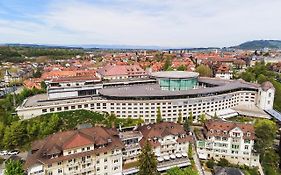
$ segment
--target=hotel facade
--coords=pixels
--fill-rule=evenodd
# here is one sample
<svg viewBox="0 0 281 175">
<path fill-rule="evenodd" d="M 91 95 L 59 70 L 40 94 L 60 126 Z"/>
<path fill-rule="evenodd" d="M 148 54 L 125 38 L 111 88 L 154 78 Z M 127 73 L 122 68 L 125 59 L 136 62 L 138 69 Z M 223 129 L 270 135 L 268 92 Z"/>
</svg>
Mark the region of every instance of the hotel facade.
<svg viewBox="0 0 281 175">
<path fill-rule="evenodd" d="M 65 111 L 83 109 L 100 112 L 112 113 L 121 118 L 125 118 L 129 117 L 136 118 L 141 118 L 147 123 L 152 123 L 156 122 L 157 109 L 159 108 L 164 121 L 177 121 L 180 112 L 184 120 L 191 112 L 196 123 L 199 116 L 206 113 L 219 111 L 242 106 L 253 106 L 261 110 L 272 109 L 273 105 L 275 89 L 271 83 L 267 82 L 261 85 L 247 82 L 240 80 L 225 80 L 213 78 L 198 77 L 198 74 L 193 72 L 169 71 L 167 72 L 154 72 L 148 78 L 136 79 L 98 81 L 95 79 L 77 79 L 65 81 L 58 80 L 54 80 L 50 82 L 47 94 L 42 94 L 36 95 L 25 100 L 17 109 L 18 115 L 25 119 L 48 113 Z"/>
</svg>

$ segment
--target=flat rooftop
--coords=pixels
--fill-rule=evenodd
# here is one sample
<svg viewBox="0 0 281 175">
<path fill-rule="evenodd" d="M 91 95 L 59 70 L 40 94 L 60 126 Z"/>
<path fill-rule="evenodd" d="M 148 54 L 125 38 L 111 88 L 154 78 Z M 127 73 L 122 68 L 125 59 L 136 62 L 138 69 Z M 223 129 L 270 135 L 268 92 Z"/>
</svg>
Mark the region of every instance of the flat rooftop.
<svg viewBox="0 0 281 175">
<path fill-rule="evenodd" d="M 180 79 L 189 78 L 198 77 L 199 75 L 200 74 L 196 72 L 180 71 L 161 71 L 159 72 L 152 72 L 151 75 L 152 77 L 159 78 L 169 78 Z"/>
<path fill-rule="evenodd" d="M 163 97 L 172 98 L 195 98 L 189 96 L 196 95 L 196 97 L 205 96 L 211 96 L 215 95 L 219 93 L 223 93 L 231 91 L 245 89 L 256 90 L 260 86 L 257 84 L 248 83 L 241 80 L 224 80 L 212 78 L 198 78 L 199 83 L 211 86 L 212 87 L 204 87 L 200 86 L 199 88 L 186 90 L 177 91 L 161 90 L 160 85 L 156 83 L 145 84 L 123 85 L 113 87 L 109 87 L 99 90 L 100 95 L 92 96 L 73 97 L 69 98 L 55 99 L 48 99 L 47 94 L 40 94 L 27 98 L 24 102 L 18 109 L 33 107 L 37 107 L 55 105 L 84 102 L 87 101 L 107 99 L 142 99 L 151 99 L 156 98 L 163 99 Z"/>
<path fill-rule="evenodd" d="M 175 97 L 179 96 L 200 95 L 213 95 L 217 93 L 221 93 L 234 90 L 245 89 L 258 90 L 256 89 L 260 86 L 252 83 L 248 83 L 244 81 L 240 80 L 227 80 L 229 81 L 212 78 L 200 78 L 198 79 L 199 83 L 211 85 L 211 87 L 199 87 L 194 89 L 174 91 L 164 90 L 161 89 L 159 84 L 153 84 L 137 85 L 117 87 L 107 88 L 102 89 L 98 92 L 104 97 L 111 98 L 130 98 L 128 97 L 137 98 L 141 98 L 148 97 L 146 98 L 155 97 Z"/>
<path fill-rule="evenodd" d="M 76 97 L 72 98 L 56 99 L 48 99 L 48 98 L 47 94 L 39 94 L 32 96 L 26 99 L 20 107 L 28 108 L 29 107 L 38 107 L 42 106 L 57 105 L 63 104 L 76 103 L 80 102 L 89 101 L 95 99 L 101 99 L 101 97 L 96 96 L 92 96 Z"/>
</svg>

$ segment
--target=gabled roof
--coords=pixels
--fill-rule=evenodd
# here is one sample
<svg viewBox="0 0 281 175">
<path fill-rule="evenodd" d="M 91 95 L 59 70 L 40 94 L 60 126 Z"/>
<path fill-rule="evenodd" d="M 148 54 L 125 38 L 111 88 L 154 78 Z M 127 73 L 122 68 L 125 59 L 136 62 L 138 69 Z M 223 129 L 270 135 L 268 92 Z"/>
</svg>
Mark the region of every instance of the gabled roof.
<svg viewBox="0 0 281 175">
<path fill-rule="evenodd" d="M 112 65 L 108 64 L 102 68 L 98 69 L 98 73 L 102 75 L 103 76 L 109 76 L 126 75 L 145 75 L 146 73 L 140 66 L 136 64 L 134 65 Z"/>
<path fill-rule="evenodd" d="M 261 84 L 261 86 L 262 90 L 265 91 L 269 90 L 270 89 L 275 89 L 272 83 L 268 81 L 264 82 Z"/>
<path fill-rule="evenodd" d="M 230 137 L 229 132 L 236 128 L 236 127 L 242 130 L 244 139 L 251 139 L 251 140 L 255 138 L 255 133 L 254 126 L 251 124 L 240 123 L 236 122 L 232 122 L 220 120 L 208 120 L 204 125 L 205 134 L 208 136 L 217 136 Z M 247 133 L 250 133 L 250 136 L 247 136 Z"/>
<path fill-rule="evenodd" d="M 154 138 L 163 138 L 166 136 L 172 135 L 175 136 L 184 135 L 186 136 L 182 138 L 177 140 L 177 141 L 182 142 L 187 142 L 192 140 L 191 136 L 187 135 L 183 128 L 180 124 L 172 122 L 159 122 L 161 123 L 157 123 L 145 125 L 138 127 L 137 130 L 138 130 L 142 133 L 143 137 L 140 143 L 142 147 L 146 140 L 148 140 L 150 144 L 154 147 L 156 147 L 160 145 L 160 143 Z"/>
<path fill-rule="evenodd" d="M 78 130 L 76 134 L 75 134 L 66 141 L 62 146 L 63 149 L 70 149 L 83 146 L 88 145 L 94 144 L 93 143 L 93 138 L 92 138 L 89 136 L 83 133 Z"/>
<path fill-rule="evenodd" d="M 115 149 L 120 149 L 124 147 L 122 142 L 119 137 L 116 129 L 100 127 L 93 127 L 91 128 L 84 128 L 79 130 L 75 130 L 60 132 L 54 134 L 49 136 L 42 140 L 37 141 L 32 144 L 31 152 L 28 156 L 25 165 L 25 169 L 37 163 L 44 164 L 51 164 L 51 163 L 70 159 L 94 154 L 109 151 Z M 62 155 L 62 152 L 67 149 L 86 146 L 87 145 L 91 145 L 95 146 L 93 150 L 65 156 Z M 48 157 L 51 155 L 57 155 L 57 157 L 53 158 Z M 99 145 L 104 145 L 100 148 Z"/>
</svg>

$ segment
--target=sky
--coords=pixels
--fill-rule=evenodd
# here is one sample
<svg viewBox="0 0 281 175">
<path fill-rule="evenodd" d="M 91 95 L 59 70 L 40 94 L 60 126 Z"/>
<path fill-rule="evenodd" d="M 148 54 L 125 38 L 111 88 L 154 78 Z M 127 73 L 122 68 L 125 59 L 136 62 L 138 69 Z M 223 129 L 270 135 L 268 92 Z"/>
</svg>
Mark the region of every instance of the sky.
<svg viewBox="0 0 281 175">
<path fill-rule="evenodd" d="M 0 0 L 0 43 L 18 43 L 41 44 L 70 45 L 85 45 L 89 44 L 118 45 L 155 46 L 168 47 L 224 47 L 236 45 L 246 41 L 261 39 L 281 39 L 281 0 Z"/>
</svg>

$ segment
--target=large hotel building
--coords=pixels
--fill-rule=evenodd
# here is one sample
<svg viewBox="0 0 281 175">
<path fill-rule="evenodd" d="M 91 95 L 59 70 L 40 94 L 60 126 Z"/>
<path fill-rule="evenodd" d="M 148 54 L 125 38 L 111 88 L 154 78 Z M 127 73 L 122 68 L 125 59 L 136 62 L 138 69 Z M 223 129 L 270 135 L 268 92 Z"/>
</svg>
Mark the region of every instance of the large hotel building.
<svg viewBox="0 0 281 175">
<path fill-rule="evenodd" d="M 121 118 L 131 117 L 134 118 L 141 118 L 147 123 L 152 123 L 156 121 L 157 111 L 159 108 L 164 121 L 176 121 L 180 113 L 184 119 L 192 113 L 195 123 L 201 114 L 212 114 L 216 113 L 223 116 L 231 115 L 230 113 L 234 110 L 249 115 L 250 108 L 256 111 L 252 112 L 253 116 L 267 116 L 262 110 L 272 109 L 273 105 L 275 89 L 270 82 L 266 82 L 261 85 L 247 82 L 240 80 L 226 80 L 214 78 L 198 77 L 198 73 L 182 71 L 168 71 L 166 72 L 154 72 L 146 76 L 141 72 L 140 76 L 123 78 L 116 76 L 109 79 L 93 77 L 79 77 L 59 78 L 50 80 L 47 94 L 41 94 L 33 96 L 25 100 L 17 109 L 18 115 L 25 119 L 48 113 L 82 109 L 90 110 L 100 112 L 112 113 Z"/>
</svg>

